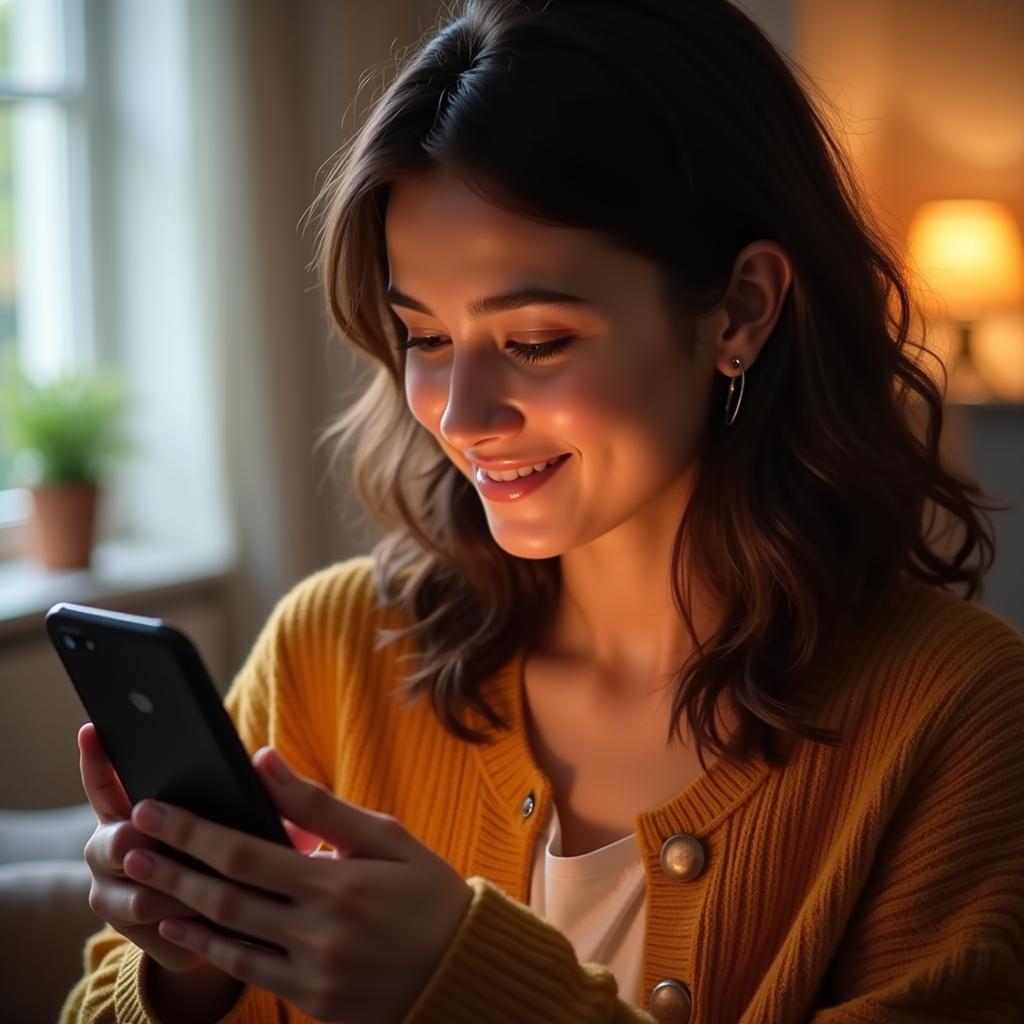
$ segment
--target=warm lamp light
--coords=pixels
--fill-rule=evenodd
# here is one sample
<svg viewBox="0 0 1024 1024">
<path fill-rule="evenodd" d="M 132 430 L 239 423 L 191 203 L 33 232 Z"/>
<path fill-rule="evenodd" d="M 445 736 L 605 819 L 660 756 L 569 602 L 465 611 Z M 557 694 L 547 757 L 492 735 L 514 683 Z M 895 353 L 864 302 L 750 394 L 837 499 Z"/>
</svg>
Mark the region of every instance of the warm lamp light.
<svg viewBox="0 0 1024 1024">
<path fill-rule="evenodd" d="M 927 290 L 920 298 L 933 315 L 946 311 L 956 323 L 960 338 L 950 371 L 950 397 L 967 401 L 983 401 L 997 393 L 1006 396 L 1006 382 L 987 383 L 995 369 L 989 362 L 984 378 L 972 356 L 972 335 L 976 320 L 988 314 L 1020 310 L 1024 305 L 1024 245 L 1012 212 L 1002 203 L 980 200 L 939 200 L 924 203 L 916 212 L 907 235 L 911 259 Z M 1024 347 L 1024 335 L 1019 336 L 1016 343 Z M 1013 396 L 1024 400 L 1024 392 Z"/>
</svg>

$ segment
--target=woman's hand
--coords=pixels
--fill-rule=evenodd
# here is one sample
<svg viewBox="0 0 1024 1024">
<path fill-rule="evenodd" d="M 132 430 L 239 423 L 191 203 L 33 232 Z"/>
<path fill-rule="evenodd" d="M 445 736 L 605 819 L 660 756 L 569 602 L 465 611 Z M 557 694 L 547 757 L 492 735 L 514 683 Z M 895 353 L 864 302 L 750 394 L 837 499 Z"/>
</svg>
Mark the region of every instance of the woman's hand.
<svg viewBox="0 0 1024 1024">
<path fill-rule="evenodd" d="M 80 768 L 84 791 L 98 819 L 96 829 L 84 847 L 84 858 L 93 875 L 89 901 L 92 911 L 169 970 L 189 971 L 206 964 L 202 957 L 161 937 L 158 931 L 159 920 L 171 915 L 192 915 L 191 909 L 170 896 L 128 879 L 123 870 L 123 858 L 133 848 L 153 848 L 156 842 L 135 829 L 130 820 L 132 805 L 104 751 L 92 723 L 87 723 L 79 730 Z"/>
<path fill-rule="evenodd" d="M 123 858 L 126 874 L 212 921 L 285 948 L 283 955 L 217 934 L 191 917 L 170 911 L 158 931 L 184 953 L 201 956 L 236 979 L 273 992 L 315 1018 L 357 1024 L 400 1024 L 432 975 L 472 901 L 472 889 L 446 861 L 418 842 L 395 818 L 340 800 L 319 784 L 290 772 L 273 749 L 265 746 L 252 759 L 282 817 L 297 827 L 291 833 L 322 838 L 336 850 L 308 855 L 213 823 L 173 806 L 143 800 L 134 809 L 131 822 L 142 832 L 205 862 L 228 879 L 210 877 L 150 851 L 135 850 Z M 268 897 L 255 889 L 287 897 L 288 903 Z M 159 822 L 149 812 L 163 812 Z"/>
</svg>

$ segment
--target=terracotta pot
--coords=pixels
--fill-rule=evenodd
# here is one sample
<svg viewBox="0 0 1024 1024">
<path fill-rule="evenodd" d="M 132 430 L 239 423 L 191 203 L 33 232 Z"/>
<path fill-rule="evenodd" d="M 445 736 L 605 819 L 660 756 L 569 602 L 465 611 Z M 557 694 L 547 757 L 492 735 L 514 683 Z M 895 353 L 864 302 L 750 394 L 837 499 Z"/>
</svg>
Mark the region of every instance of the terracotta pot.
<svg viewBox="0 0 1024 1024">
<path fill-rule="evenodd" d="M 29 540 L 31 553 L 49 569 L 89 568 L 94 540 L 98 491 L 96 484 L 82 483 L 68 483 L 31 488 L 33 511 L 30 523 Z"/>
</svg>

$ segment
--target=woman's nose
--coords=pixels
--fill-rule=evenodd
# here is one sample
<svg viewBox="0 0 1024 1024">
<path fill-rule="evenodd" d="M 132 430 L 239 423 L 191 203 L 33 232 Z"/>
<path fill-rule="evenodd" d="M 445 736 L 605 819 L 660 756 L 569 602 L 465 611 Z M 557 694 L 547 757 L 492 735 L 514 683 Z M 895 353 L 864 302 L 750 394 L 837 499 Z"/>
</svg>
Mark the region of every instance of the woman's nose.
<svg viewBox="0 0 1024 1024">
<path fill-rule="evenodd" d="M 481 440 L 489 437 L 514 434 L 521 428 L 522 416 L 511 400 L 506 373 L 490 353 L 471 353 L 463 351 L 451 359 L 448 383 L 448 398 L 440 423 L 440 433 L 454 447 L 465 450 L 477 447 Z"/>
</svg>

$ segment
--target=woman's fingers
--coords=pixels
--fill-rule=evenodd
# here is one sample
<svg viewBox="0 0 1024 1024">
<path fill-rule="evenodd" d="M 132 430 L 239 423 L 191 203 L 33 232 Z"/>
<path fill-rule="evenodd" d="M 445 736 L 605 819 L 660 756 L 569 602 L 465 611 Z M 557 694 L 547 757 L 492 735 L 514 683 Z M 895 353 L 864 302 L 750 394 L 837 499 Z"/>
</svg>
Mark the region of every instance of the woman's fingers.
<svg viewBox="0 0 1024 1024">
<path fill-rule="evenodd" d="M 109 761 L 93 724 L 89 722 L 83 725 L 78 732 L 78 741 L 80 752 L 80 767 L 83 786 L 87 797 L 99 819 L 102 823 L 130 819 L 132 804 L 124 790 L 120 780 Z"/>
<path fill-rule="evenodd" d="M 159 845 L 156 840 L 138 831 L 130 821 L 117 821 L 106 824 L 100 824 L 87 842 L 84 851 L 84 857 L 90 868 L 108 875 L 124 877 L 123 861 L 126 854 L 131 850 L 137 848 L 156 849 Z"/>
<path fill-rule="evenodd" d="M 304 854 L 310 854 L 320 848 L 322 841 L 320 837 L 294 824 L 286 819 L 282 819 L 282 823 L 295 849 Z"/>
<path fill-rule="evenodd" d="M 134 926 L 120 926 L 114 923 L 113 927 L 145 952 L 162 967 L 174 972 L 190 972 L 198 968 L 210 967 L 204 958 L 160 936 L 156 925 Z"/>
<path fill-rule="evenodd" d="M 131 849 L 155 847 L 158 842 L 135 829 L 131 822 L 132 804 L 108 758 L 93 724 L 87 722 L 78 732 L 81 776 L 85 793 L 98 819 L 97 827 L 84 847 L 84 858 L 93 876 L 88 905 L 96 915 L 143 950 L 165 969 L 176 972 L 192 971 L 205 963 L 202 957 L 159 936 L 159 921 L 167 917 L 195 918 L 195 911 L 168 894 L 128 879 L 123 870 L 123 859 Z"/>
<path fill-rule="evenodd" d="M 100 917 L 116 926 L 133 927 L 143 925 L 154 925 L 166 917 L 197 917 L 194 910 L 171 896 L 134 882 L 116 882 L 110 881 L 101 887 L 93 886 L 89 899 L 90 909 Z"/>
</svg>

